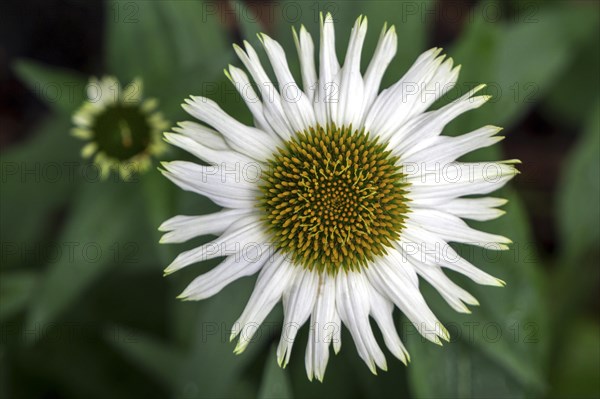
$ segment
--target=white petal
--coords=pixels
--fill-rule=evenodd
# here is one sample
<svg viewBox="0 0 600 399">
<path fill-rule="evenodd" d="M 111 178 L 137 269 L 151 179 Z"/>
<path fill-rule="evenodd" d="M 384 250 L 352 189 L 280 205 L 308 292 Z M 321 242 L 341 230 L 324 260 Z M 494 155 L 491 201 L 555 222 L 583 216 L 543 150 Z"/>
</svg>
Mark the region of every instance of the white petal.
<svg viewBox="0 0 600 399">
<path fill-rule="evenodd" d="M 253 215 L 249 215 L 239 219 L 230 226 L 221 236 L 214 240 L 191 250 L 180 253 L 172 263 L 165 269 L 164 273 L 169 274 L 195 263 L 223 256 L 234 255 L 242 253 L 245 251 L 254 251 L 256 246 L 268 241 L 264 231 L 264 223 L 259 216 Z"/>
<path fill-rule="evenodd" d="M 216 129 L 225 137 L 228 144 L 235 150 L 261 161 L 266 159 L 271 156 L 279 142 L 272 136 L 262 130 L 244 125 L 227 114 L 213 101 L 204 97 L 194 97 L 187 99 L 183 107 L 187 112 Z"/>
<path fill-rule="evenodd" d="M 413 324 L 422 336 L 435 343 L 442 345 L 438 337 L 448 340 L 449 336 L 447 331 L 435 316 L 426 303 L 420 291 L 401 269 L 406 268 L 413 268 L 406 259 L 400 257 L 396 259 L 391 259 L 385 256 L 380 263 L 372 265 L 366 269 L 366 273 L 372 285 L 382 294 L 393 302 L 406 316 Z"/>
<path fill-rule="evenodd" d="M 208 298 L 218 293 L 226 286 L 234 281 L 246 276 L 253 275 L 262 268 L 265 263 L 271 262 L 270 257 L 274 250 L 269 246 L 265 244 L 261 245 L 257 244 L 247 248 L 239 253 L 229 256 L 217 266 L 205 273 L 195 278 L 177 298 L 188 300 L 200 300 Z"/>
<path fill-rule="evenodd" d="M 229 71 L 225 71 L 226 75 L 236 88 L 240 95 L 242 97 L 253 116 L 256 126 L 262 130 L 271 134 L 272 135 L 276 135 L 271 126 L 265 118 L 263 105 L 260 98 L 254 90 L 250 81 L 244 71 L 229 64 Z"/>
<path fill-rule="evenodd" d="M 495 208 L 505 205 L 508 201 L 505 199 L 490 197 L 484 197 L 482 198 L 458 198 L 436 205 L 435 208 L 452 214 L 459 217 L 469 219 L 480 221 L 485 221 L 494 219 L 505 214 L 505 211 Z"/>
<path fill-rule="evenodd" d="M 317 119 L 320 125 L 325 126 L 329 125 L 333 120 L 333 116 L 336 115 L 337 105 L 339 98 L 339 74 L 340 68 L 335 49 L 335 36 L 333 19 L 330 13 L 327 13 L 324 19 L 321 13 L 320 18 L 320 28 L 321 32 L 319 74 L 318 90 L 314 102 L 315 111 Z"/>
<path fill-rule="evenodd" d="M 412 162 L 419 163 L 424 162 L 446 164 L 456 161 L 460 157 L 475 150 L 493 145 L 504 139 L 504 136 L 496 136 L 497 133 L 503 129 L 493 126 L 486 126 L 471 132 L 456 137 L 442 136 L 433 137 L 426 139 L 427 143 L 420 149 L 416 146 L 405 151 L 402 156 L 403 161 L 408 163 Z"/>
<path fill-rule="evenodd" d="M 97 108 L 101 108 L 104 106 L 104 102 L 108 100 L 107 92 L 103 92 L 103 87 L 101 82 L 95 77 L 91 77 L 88 83 L 85 88 L 86 92 L 87 98 L 92 105 Z"/>
<path fill-rule="evenodd" d="M 162 223 L 158 230 L 166 232 L 160 240 L 161 243 L 181 243 L 198 236 L 205 235 L 218 235 L 222 233 L 234 222 L 244 215 L 251 212 L 251 209 L 227 209 L 219 212 L 196 216 L 188 216 L 180 215 L 173 217 Z"/>
<path fill-rule="evenodd" d="M 376 365 L 383 370 L 387 370 L 387 366 L 384 354 L 379 347 L 374 336 L 369 323 L 370 302 L 368 282 L 362 273 L 356 272 L 338 272 L 336 279 L 336 308 L 341 319 L 350 331 L 356 346 L 359 355 L 365 362 L 373 374 L 376 374 Z"/>
<path fill-rule="evenodd" d="M 303 90 L 311 102 L 314 100 L 315 92 L 317 88 L 318 80 L 315 67 L 314 52 L 314 44 L 310 34 L 302 24 L 299 35 L 297 34 L 295 29 L 293 29 L 294 40 L 296 45 L 300 62 L 301 72 L 303 83 Z"/>
<path fill-rule="evenodd" d="M 117 102 L 119 98 L 121 90 L 120 86 L 120 82 L 114 77 L 110 76 L 106 76 L 101 79 L 99 83 L 100 91 L 100 100 L 103 105 L 106 106 Z"/>
<path fill-rule="evenodd" d="M 501 280 L 496 278 L 476 267 L 463 258 L 445 241 L 435 234 L 425 230 L 420 227 L 407 222 L 399 243 L 400 247 L 404 253 L 416 258 L 417 261 L 430 265 L 438 265 L 453 270 L 462 274 L 479 284 L 495 286 L 503 286 L 506 284 Z"/>
<path fill-rule="evenodd" d="M 365 88 L 363 104 L 363 110 L 368 111 L 377 96 L 383 76 L 387 68 L 397 51 L 397 37 L 394 25 L 387 29 L 387 25 L 384 25 L 374 54 L 371 60 L 364 76 L 364 86 Z"/>
<path fill-rule="evenodd" d="M 226 208 L 252 208 L 256 206 L 256 199 L 261 194 L 256 185 L 252 185 L 248 181 L 241 177 L 235 178 L 236 175 L 240 176 L 241 167 L 239 164 L 219 166 L 215 165 L 210 166 L 196 165 L 191 162 L 179 161 L 163 162 L 162 165 L 167 170 L 161 170 L 161 173 L 170 180 L 186 191 L 191 191 L 209 198 L 213 202 Z M 226 173 L 231 173 L 233 176 L 226 177 Z"/>
<path fill-rule="evenodd" d="M 290 138 L 294 132 L 283 110 L 279 93 L 270 79 L 264 70 L 257 54 L 249 43 L 244 41 L 245 51 L 240 47 L 234 44 L 234 50 L 244 65 L 252 76 L 261 95 L 263 103 L 265 116 L 266 121 L 271 125 L 272 130 L 279 134 L 282 139 L 286 140 Z"/>
<path fill-rule="evenodd" d="M 332 338 L 333 346 L 333 347 L 335 354 L 338 354 L 341 349 L 342 341 L 342 324 L 341 319 L 337 311 L 338 310 L 334 310 L 334 315 L 332 323 L 332 325 L 336 326 L 338 327 L 334 329 Z"/>
<path fill-rule="evenodd" d="M 390 131 L 388 147 L 394 150 L 395 154 L 402 156 L 407 152 L 413 152 L 421 149 L 425 147 L 429 144 L 429 139 L 440 135 L 446 125 L 461 114 L 470 110 L 478 108 L 489 100 L 490 96 L 472 96 L 486 86 L 484 85 L 479 85 L 458 99 L 439 109 L 418 115 L 413 118 L 405 120 L 407 122 Z"/>
<path fill-rule="evenodd" d="M 164 134 L 165 140 L 169 143 L 178 147 L 190 153 L 200 159 L 210 164 L 214 165 L 224 163 L 234 164 L 236 163 L 244 165 L 245 164 L 257 163 L 259 162 L 238 152 L 231 149 L 217 150 L 203 144 L 185 134 L 178 134 L 166 132 Z M 175 128 L 173 130 L 183 132 L 183 129 Z"/>
<path fill-rule="evenodd" d="M 215 150 L 231 150 L 224 138 L 219 132 L 198 123 L 190 121 L 178 122 L 179 128 L 174 128 L 173 130 L 178 133 L 182 134 L 205 146 Z"/>
<path fill-rule="evenodd" d="M 427 265 L 418 261 L 414 258 L 407 255 L 407 258 L 411 264 L 415 267 L 418 273 L 437 290 L 451 307 L 458 312 L 465 313 L 472 313 L 465 304 L 475 305 L 479 305 L 478 301 L 469 293 L 449 279 L 443 272 L 439 266 Z"/>
<path fill-rule="evenodd" d="M 295 267 L 295 274 L 294 279 L 288 290 L 283 295 L 284 319 L 280 341 L 277 350 L 277 355 L 279 366 L 284 367 L 288 364 L 295 338 L 301 326 L 307 321 L 313 310 L 317 295 L 317 290 L 319 282 L 319 278 L 317 273 L 300 267 Z"/>
<path fill-rule="evenodd" d="M 444 56 L 438 57 L 442 49 L 434 48 L 422 54 L 404 76 L 395 84 L 389 88 L 382 91 L 380 95 L 376 98 L 365 120 L 365 129 L 378 134 L 386 139 L 406 122 L 426 109 L 438 98 L 442 96 L 454 83 L 458 76 L 458 69 L 452 69 L 452 60 L 443 63 Z"/>
<path fill-rule="evenodd" d="M 259 275 L 252 294 L 242 314 L 237 321 L 233 324 L 230 340 L 232 340 L 239 335 L 239 340 L 233 352 L 237 354 L 243 352 L 264 320 L 281 298 L 284 291 L 288 288 L 292 281 L 294 274 L 295 266 L 291 264 L 281 256 L 273 256 L 271 261 L 264 265 Z"/>
<path fill-rule="evenodd" d="M 367 30 L 367 18 L 360 16 L 356 21 L 353 27 L 344 63 L 340 76 L 339 97 L 339 101 L 336 112 L 334 122 L 338 126 L 351 126 L 358 127 L 363 118 L 364 83 L 360 71 L 361 54 L 363 45 Z"/>
<path fill-rule="evenodd" d="M 515 161 L 467 163 L 457 162 L 444 165 L 434 164 L 405 164 L 403 170 L 408 176 L 407 181 L 411 183 L 407 196 L 421 207 L 427 207 L 437 205 L 461 196 L 480 194 L 487 194 L 502 187 L 519 172 L 515 167 Z"/>
<path fill-rule="evenodd" d="M 312 381 L 313 376 L 322 382 L 329 357 L 329 347 L 333 337 L 341 327 L 341 324 L 336 324 L 337 320 L 335 316 L 335 280 L 325 272 L 320 274 L 317 297 L 311 317 L 308 343 L 305 358 L 305 365 L 308 378 Z"/>
<path fill-rule="evenodd" d="M 410 358 L 407 350 L 401 341 L 395 326 L 393 318 L 393 312 L 394 306 L 392 302 L 384 297 L 369 283 L 371 307 L 371 314 L 377 323 L 382 333 L 386 345 L 392 354 L 400 360 L 406 365 Z"/>
<path fill-rule="evenodd" d="M 279 43 L 262 33 L 260 37 L 268 56 L 278 81 L 281 92 L 281 103 L 288 120 L 295 131 L 303 131 L 315 126 L 316 122 L 314 111 L 311 103 L 305 94 L 296 83 L 291 73 L 285 56 L 285 52 Z"/>
<path fill-rule="evenodd" d="M 464 243 L 484 247 L 489 249 L 502 250 L 508 249 L 507 245 L 513 242 L 509 239 L 502 236 L 483 232 L 470 227 L 460 218 L 442 211 L 430 209 L 416 208 L 412 208 L 409 217 L 410 221 L 431 232 L 435 233 L 447 242 L 453 242 Z"/>
</svg>

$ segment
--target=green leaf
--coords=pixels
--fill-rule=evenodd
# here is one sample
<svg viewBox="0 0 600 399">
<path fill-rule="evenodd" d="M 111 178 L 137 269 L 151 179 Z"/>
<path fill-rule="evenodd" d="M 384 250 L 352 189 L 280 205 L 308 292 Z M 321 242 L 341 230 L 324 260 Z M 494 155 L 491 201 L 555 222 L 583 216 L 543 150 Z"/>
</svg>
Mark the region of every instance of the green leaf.
<svg viewBox="0 0 600 399">
<path fill-rule="evenodd" d="M 390 364 L 389 373 L 383 371 L 377 376 L 373 376 L 366 365 L 359 357 L 351 337 L 347 330 L 343 329 L 342 334 L 342 347 L 337 356 L 331 347 L 326 372 L 322 382 L 308 380 L 305 365 L 305 356 L 310 326 L 306 323 L 299 331 L 298 336 L 294 342 L 293 351 L 288 368 L 294 389 L 294 396 L 302 398 L 321 398 L 326 399 L 356 397 L 363 397 L 368 398 L 402 396 L 404 380 L 402 376 L 398 377 L 393 360 Z M 389 385 L 390 379 L 395 380 L 395 389 L 390 395 Z"/>
<path fill-rule="evenodd" d="M 165 34 L 164 21 L 159 12 L 158 6 L 160 2 L 148 1 L 112 1 L 106 3 L 106 45 L 107 73 L 116 75 L 123 82 L 129 82 L 140 75 L 147 83 L 146 87 L 151 89 L 154 83 L 167 80 L 173 71 L 172 64 L 175 59 L 175 50 L 169 41 L 169 35 Z"/>
<path fill-rule="evenodd" d="M 553 291 L 559 290 L 563 293 L 554 305 L 552 316 L 553 337 L 558 347 L 564 342 L 564 334 L 568 333 L 570 323 L 576 315 L 572 312 L 595 298 L 598 288 L 598 242 L 600 238 L 600 227 L 597 222 L 600 218 L 600 178 L 599 174 L 600 156 L 600 140 L 598 134 L 600 130 L 600 99 L 594 102 L 593 110 L 587 119 L 584 130 L 576 145 L 566 159 L 560 178 L 556 212 L 560 245 L 559 249 L 558 266 L 554 271 L 551 282 Z"/>
<path fill-rule="evenodd" d="M 128 81 L 140 75 L 147 83 L 145 86 L 149 95 L 163 98 L 165 87 L 202 82 L 210 79 L 211 73 L 207 78 L 204 70 L 214 67 L 215 60 L 223 59 L 223 54 L 231 55 L 227 48 L 224 32 L 219 20 L 219 14 L 214 11 L 215 4 L 206 2 L 174 1 L 122 1 L 107 2 L 107 15 L 106 22 L 108 71 L 116 74 L 123 81 Z"/>
<path fill-rule="evenodd" d="M 0 160 L 2 165 L 0 199 L 0 230 L 2 239 L 2 268 L 14 267 L 33 262 L 38 264 L 45 262 L 48 247 L 46 240 L 55 233 L 52 229 L 54 219 L 62 207 L 70 201 L 74 191 L 85 176 L 82 171 L 79 154 L 80 142 L 69 135 L 69 122 L 65 117 L 46 120 L 34 133 L 32 138 L 11 148 L 0 155 Z M 26 209 L 26 212 L 15 212 L 19 209 Z"/>
<path fill-rule="evenodd" d="M 197 338 L 197 334 L 194 328 L 196 320 L 199 316 L 198 309 L 194 304 L 175 299 L 183 290 L 200 272 L 204 272 L 206 267 L 215 266 L 215 261 L 209 261 L 197 271 L 194 267 L 184 269 L 180 272 L 165 278 L 169 288 L 169 298 L 168 305 L 171 309 L 169 321 L 170 333 L 173 337 L 174 342 L 183 347 L 191 347 Z M 219 211 L 221 208 L 212 203 L 208 198 L 181 190 L 167 179 L 161 176 L 167 183 L 173 186 L 174 194 L 174 206 L 168 210 L 169 214 L 164 220 L 177 215 L 199 215 Z M 201 237 L 183 245 L 165 244 L 159 245 L 165 248 L 159 250 L 168 252 L 168 260 L 163 265 L 163 270 L 179 253 L 210 241 L 211 237 Z M 197 158 L 191 160 L 197 163 Z"/>
<path fill-rule="evenodd" d="M 407 366 L 390 353 L 385 346 L 377 326 L 374 330 L 379 337 L 378 341 L 386 357 L 387 370 L 377 370 L 377 375 L 372 374 L 364 362 L 359 356 L 354 342 L 350 334 L 346 334 L 341 340 L 347 342 L 343 352 L 338 355 L 342 363 L 350 365 L 353 373 L 353 381 L 358 385 L 357 387 L 360 391 L 361 397 L 375 399 L 393 397 L 409 397 L 407 378 Z M 338 384 L 348 384 L 344 373 Z M 346 388 L 352 391 L 352 386 Z M 332 389 L 336 390 L 335 385 Z M 335 364 L 330 367 L 336 367 Z M 346 328 L 344 332 L 348 332 Z"/>
<path fill-rule="evenodd" d="M 9 378 L 8 378 L 10 371 L 10 365 L 8 361 L 8 357 L 6 356 L 6 352 L 4 344 L 0 347 L 0 397 L 10 397 L 10 393 Z"/>
<path fill-rule="evenodd" d="M 43 336 L 35 346 L 23 345 L 22 335 L 17 336 L 17 341 L 9 347 L 12 351 L 10 359 L 12 366 L 9 388 L 11 393 L 10 397 L 41 397 L 51 392 L 59 392 L 63 397 L 97 399 L 142 397 L 146 398 L 167 396 L 165 392 L 157 381 L 146 374 L 133 370 L 130 364 L 124 361 L 122 355 L 105 343 L 106 339 L 121 340 L 129 340 L 133 338 L 125 334 L 126 330 L 119 332 L 113 332 L 108 336 L 103 336 L 104 326 L 97 323 L 98 315 L 91 315 L 84 321 L 71 320 L 67 323 L 58 322 L 43 326 L 37 326 L 32 330 L 23 330 L 22 334 L 34 334 Z M 27 378 L 28 384 L 18 383 L 23 378 Z"/>
<path fill-rule="evenodd" d="M 536 262 L 537 257 L 523 207 L 515 193 L 505 189 L 499 196 L 509 199 L 509 203 L 505 206 L 506 214 L 497 220 L 473 226 L 512 238 L 514 243 L 508 251 L 499 252 L 457 245 L 458 253 L 481 269 L 505 281 L 508 286 L 501 288 L 481 286 L 454 274 L 449 275 L 479 300 L 481 306 L 472 309 L 473 313 L 467 315 L 457 313 L 441 300 L 440 296 L 426 285 L 422 288 L 431 307 L 450 332 L 453 341 L 438 350 L 431 349 L 432 344 L 414 335 L 409 336 L 408 344 L 412 360 L 418 367 L 408 367 L 410 381 L 414 392 L 421 396 L 443 396 L 450 392 L 472 392 L 472 397 L 484 395 L 481 379 L 490 378 L 489 384 L 494 384 L 497 379 L 503 380 L 508 393 L 517 390 L 524 396 L 531 392 L 542 393 L 546 385 L 544 363 L 547 358 L 549 336 L 547 310 L 543 301 L 544 281 Z M 494 370 L 493 373 L 481 372 L 475 380 L 468 376 L 463 380 L 448 380 L 452 387 L 431 384 L 431 379 L 448 379 L 455 367 L 462 362 L 463 357 L 469 358 L 472 370 Z M 432 370 L 427 366 L 419 367 L 420 357 L 427 357 L 426 362 L 436 362 L 440 365 Z"/>
<path fill-rule="evenodd" d="M 165 1 L 155 2 L 158 12 L 164 20 L 164 27 L 161 32 L 170 39 L 170 45 L 174 47 L 175 55 L 173 71 L 191 71 L 203 65 L 209 68 L 214 67 L 214 61 L 220 59 L 223 54 L 230 52 L 230 47 L 224 31 L 224 27 L 221 23 L 222 14 L 218 13 L 218 5 L 213 2 L 203 1 Z"/>
<path fill-rule="evenodd" d="M 141 332 L 133 331 L 121 326 L 114 326 L 106 331 L 106 337 L 108 342 L 114 346 L 141 369 L 146 371 L 161 382 L 167 390 L 174 391 L 179 385 L 181 377 L 181 369 L 184 363 L 185 354 L 179 350 L 148 336 Z"/>
<path fill-rule="evenodd" d="M 16 271 L 14 272 L 2 272 L 0 275 L 0 320 L 4 320 L 22 311 L 28 304 L 36 283 L 37 277 L 36 273 L 27 271 Z"/>
<path fill-rule="evenodd" d="M 522 387 L 516 382 L 515 378 L 507 374 L 504 369 L 480 351 L 475 350 L 466 343 L 459 341 L 440 347 L 430 343 L 423 343 L 418 337 L 416 331 L 412 331 L 408 342 L 412 360 L 408 369 L 414 396 L 420 398 L 489 398 L 508 397 L 512 398 L 525 397 Z"/>
<path fill-rule="evenodd" d="M 74 208 L 61 235 L 56 242 L 57 254 L 48 266 L 42 279 L 27 320 L 27 326 L 45 325 L 50 322 L 68 307 L 74 305 L 79 295 L 100 276 L 116 265 L 132 267 L 140 263 L 144 256 L 152 258 L 154 245 L 148 249 L 147 237 L 143 232 L 147 230 L 146 216 L 139 204 L 144 202 L 141 191 L 135 182 L 127 183 L 120 182 L 115 176 L 115 181 L 98 182 L 85 184 L 77 195 Z"/>
<path fill-rule="evenodd" d="M 565 259 L 564 266 L 570 268 L 575 266 L 570 262 L 579 260 L 588 252 L 596 249 L 600 238 L 600 227 L 597 223 L 600 219 L 600 174 L 599 170 L 600 158 L 600 101 L 596 101 L 593 110 L 588 119 L 582 136 L 577 144 L 568 157 L 560 180 L 558 197 L 557 218 L 559 226 L 560 240 L 562 244 Z"/>
<path fill-rule="evenodd" d="M 26 60 L 22 59 L 17 61 L 13 66 L 15 72 L 20 79 L 46 104 L 56 111 L 63 113 L 71 113 L 82 104 L 85 98 L 85 88 L 87 84 L 87 80 L 79 74 L 73 71 L 42 64 L 31 60 Z"/>
<path fill-rule="evenodd" d="M 446 100 L 453 98 L 479 83 L 487 83 L 486 92 L 493 97 L 485 106 L 464 116 L 471 122 L 467 125 L 474 129 L 486 124 L 493 124 L 506 127 L 513 126 L 524 113 L 542 98 L 551 88 L 568 66 L 574 54 L 573 49 L 578 47 L 585 37 L 592 34 L 596 25 L 594 19 L 584 7 L 549 7 L 539 9 L 533 17 L 535 21 L 506 22 L 483 18 L 486 14 L 484 10 L 491 2 L 483 2 L 473 13 L 477 18 L 467 28 L 454 47 L 448 53 L 458 63 L 463 64 L 459 83 Z"/>
<path fill-rule="evenodd" d="M 600 393 L 600 387 L 598 383 L 598 376 L 600 374 L 600 326 L 597 320 L 589 319 L 582 319 L 570 324 L 562 338 L 564 346 L 557 354 L 553 372 L 551 397 L 564 398 L 572 397 L 583 398 L 599 397 Z"/>
<path fill-rule="evenodd" d="M 276 349 L 273 345 L 267 359 L 258 396 L 259 399 L 282 399 L 293 398 L 292 389 L 289 377 L 286 371 L 278 366 L 276 358 Z"/>
<path fill-rule="evenodd" d="M 177 300 L 173 306 L 184 307 L 193 307 L 196 312 L 193 318 L 188 318 L 187 323 L 193 332 L 195 339 L 188 351 L 189 355 L 182 373 L 182 387 L 174 393 L 179 397 L 183 396 L 191 399 L 205 397 L 227 397 L 236 391 L 245 368 L 254 360 L 258 353 L 265 350 L 272 337 L 273 332 L 280 327 L 281 322 L 279 312 L 270 316 L 259 328 L 253 340 L 245 352 L 239 355 L 232 353 L 236 342 L 229 342 L 229 336 L 233 322 L 238 318 L 248 300 L 253 284 L 253 279 L 246 278 L 232 283 L 221 292 L 209 299 L 199 302 L 183 303 Z"/>
<path fill-rule="evenodd" d="M 578 127 L 582 124 L 593 109 L 597 95 L 600 91 L 600 77 L 597 72 L 600 68 L 600 54 L 598 50 L 599 40 L 595 35 L 590 35 L 581 46 L 577 46 L 573 49 L 574 55 L 569 66 L 556 81 L 548 95 L 541 104 L 544 116 L 555 123 L 563 125 L 567 123 L 571 126 Z M 596 27 L 599 23 L 598 19 L 597 4 L 589 3 L 582 3 L 582 6 L 592 6 L 597 9 L 591 11 L 588 16 L 596 18 Z"/>
</svg>

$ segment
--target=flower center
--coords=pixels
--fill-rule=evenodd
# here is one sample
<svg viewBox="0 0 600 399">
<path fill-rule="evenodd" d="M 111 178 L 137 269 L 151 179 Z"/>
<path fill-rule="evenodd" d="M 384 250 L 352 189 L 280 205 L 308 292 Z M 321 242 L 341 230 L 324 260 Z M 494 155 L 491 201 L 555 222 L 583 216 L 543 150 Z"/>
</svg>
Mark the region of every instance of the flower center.
<svg viewBox="0 0 600 399">
<path fill-rule="evenodd" d="M 407 212 L 404 175 L 397 163 L 398 159 L 386 150 L 387 146 L 363 131 L 331 126 L 326 129 L 318 126 L 296 134 L 270 159 L 268 170 L 264 173 L 263 194 L 261 205 L 265 211 L 267 224 L 276 246 L 285 253 L 290 255 L 293 262 L 307 268 L 335 273 L 340 269 L 357 270 L 362 266 L 366 267 L 374 257 L 385 254 L 385 249 L 398 239 Z"/>
<path fill-rule="evenodd" d="M 147 115 L 142 111 L 138 105 L 129 105 L 115 104 L 108 107 L 96 117 L 93 128 L 98 148 L 109 156 L 121 160 L 127 160 L 136 155 L 146 150 L 151 140 L 151 127 L 147 119 Z"/>
</svg>

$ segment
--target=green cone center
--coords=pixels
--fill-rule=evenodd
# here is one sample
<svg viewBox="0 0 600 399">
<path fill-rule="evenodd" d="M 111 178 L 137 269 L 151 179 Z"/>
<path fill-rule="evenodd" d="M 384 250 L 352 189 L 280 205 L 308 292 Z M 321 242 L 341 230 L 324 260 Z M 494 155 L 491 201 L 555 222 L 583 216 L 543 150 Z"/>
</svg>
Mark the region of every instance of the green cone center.
<svg viewBox="0 0 600 399">
<path fill-rule="evenodd" d="M 146 150 L 151 141 L 151 127 L 147 119 L 147 115 L 140 109 L 138 105 L 128 105 L 116 104 L 108 107 L 96 117 L 94 124 L 95 140 L 98 145 L 99 150 L 105 153 L 109 156 L 121 160 L 127 160 L 136 155 Z"/>
<path fill-rule="evenodd" d="M 307 268 L 334 273 L 341 269 L 357 270 L 365 266 L 377 256 L 385 254 L 386 248 L 399 238 L 407 210 L 405 194 L 406 182 L 397 158 L 386 149 L 386 145 L 363 131 L 354 131 L 350 128 L 319 127 L 295 134 L 271 159 L 261 187 L 263 195 L 261 204 L 266 214 L 266 222 L 276 247 L 292 258 L 293 262 Z"/>
</svg>

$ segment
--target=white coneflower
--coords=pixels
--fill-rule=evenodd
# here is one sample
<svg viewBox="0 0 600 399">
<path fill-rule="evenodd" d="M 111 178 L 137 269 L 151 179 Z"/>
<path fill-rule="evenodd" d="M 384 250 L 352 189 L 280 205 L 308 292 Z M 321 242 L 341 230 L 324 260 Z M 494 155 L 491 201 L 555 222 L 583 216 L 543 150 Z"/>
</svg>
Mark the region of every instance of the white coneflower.
<svg viewBox="0 0 600 399">
<path fill-rule="evenodd" d="M 161 139 L 161 134 L 169 125 L 160 112 L 156 110 L 158 103 L 156 99 L 142 99 L 142 79 L 135 79 L 122 90 L 116 78 L 108 76 L 100 80 L 92 77 L 87 87 L 87 101 L 73 114 L 73 123 L 77 126 L 72 129 L 72 135 L 88 142 L 82 149 L 82 157 L 87 158 L 93 157 L 95 164 L 99 167 L 101 177 L 106 179 L 111 169 L 119 173 L 123 179 L 128 179 L 135 173 L 147 170 L 151 165 L 151 157 L 161 154 L 166 148 Z"/>
<path fill-rule="evenodd" d="M 462 219 L 487 220 L 500 216 L 504 199 L 471 196 L 487 194 L 501 187 L 516 174 L 512 161 L 481 163 L 456 162 L 463 154 L 499 142 L 498 127 L 486 126 L 457 138 L 440 135 L 445 125 L 457 116 L 486 102 L 488 97 L 475 95 L 482 85 L 447 105 L 426 113 L 427 108 L 457 81 L 459 69 L 436 48 L 423 53 L 400 81 L 379 93 L 379 87 L 384 71 L 396 53 L 397 39 L 394 27 L 384 28 L 372 59 L 364 75 L 360 70 L 361 51 L 367 28 L 367 18 L 359 17 L 353 28 L 345 61 L 340 67 L 335 51 L 333 23 L 329 14 L 322 20 L 318 70 L 313 59 L 314 46 L 311 36 L 303 27 L 294 35 L 300 61 L 303 90 L 299 88 L 290 72 L 283 47 L 263 33 L 260 37 L 280 88 L 276 90 L 253 48 L 245 42 L 245 50 L 235 45 L 235 51 L 254 80 L 255 87 L 243 71 L 231 65 L 226 73 L 245 100 L 255 120 L 255 126 L 246 126 L 225 113 L 215 102 L 203 97 L 190 97 L 183 106 L 187 112 L 209 126 L 183 121 L 165 140 L 198 156 L 207 166 L 177 161 L 163 164 L 165 175 L 182 188 L 207 197 L 224 208 L 221 212 L 198 216 L 177 216 L 162 224 L 163 242 L 176 243 L 207 234 L 218 235 L 214 241 L 180 254 L 164 272 L 168 274 L 207 259 L 225 256 L 221 264 L 196 278 L 180 296 L 195 301 L 212 296 L 236 279 L 260 272 L 253 292 L 242 315 L 234 325 L 231 338 L 240 337 L 234 352 L 243 352 L 261 322 L 281 299 L 285 320 L 277 353 L 280 365 L 287 365 L 298 328 L 311 318 L 305 361 L 308 377 L 323 380 L 331 342 L 336 353 L 340 350 L 342 322 L 350 332 L 359 354 L 374 374 L 377 367 L 386 370 L 386 360 L 368 320 L 374 318 L 391 353 L 405 363 L 410 359 L 398 335 L 391 313 L 397 306 L 425 338 L 439 344 L 449 335 L 429 308 L 419 289 L 419 276 L 429 282 L 458 312 L 469 312 L 467 305 L 478 305 L 475 298 L 451 281 L 443 271 L 444 267 L 463 274 L 480 284 L 501 286 L 503 282 L 477 268 L 454 252 L 447 242 L 469 243 L 504 250 L 509 239 L 470 228 Z"/>
</svg>

